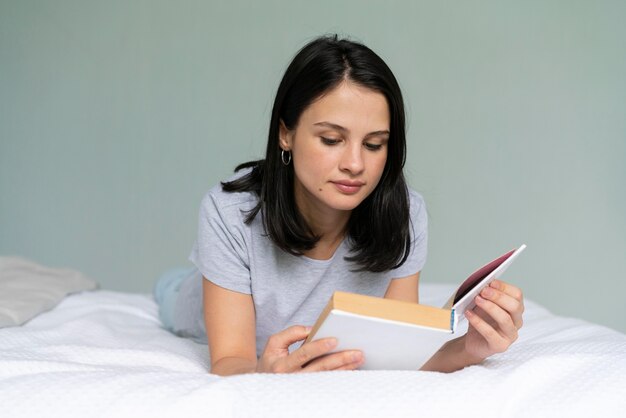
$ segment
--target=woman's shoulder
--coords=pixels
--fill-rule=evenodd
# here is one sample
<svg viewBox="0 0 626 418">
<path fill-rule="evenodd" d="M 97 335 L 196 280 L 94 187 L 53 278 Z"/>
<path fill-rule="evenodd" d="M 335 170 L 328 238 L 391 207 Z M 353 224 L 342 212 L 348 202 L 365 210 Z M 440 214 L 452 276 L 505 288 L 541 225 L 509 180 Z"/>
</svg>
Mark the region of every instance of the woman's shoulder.
<svg viewBox="0 0 626 418">
<path fill-rule="evenodd" d="M 425 201 L 422 195 L 418 192 L 410 187 L 407 187 L 408 194 L 410 207 L 412 211 L 416 209 L 419 211 L 421 208 L 425 208 Z"/>
<path fill-rule="evenodd" d="M 258 203 L 259 199 L 255 192 L 247 191 L 225 191 L 222 184 L 234 181 L 248 174 L 252 168 L 245 168 L 236 172 L 232 175 L 224 180 L 219 182 L 207 191 L 203 198 L 201 203 L 203 208 L 211 207 L 222 213 L 227 213 L 237 215 L 242 211 L 248 211 L 255 207 Z"/>
<path fill-rule="evenodd" d="M 417 231 L 425 231 L 427 227 L 428 220 L 426 219 L 428 218 L 425 201 L 420 193 L 408 187 L 409 201 L 409 210 L 412 227 L 414 228 L 413 233 L 414 235 L 418 235 L 422 233 Z"/>
</svg>

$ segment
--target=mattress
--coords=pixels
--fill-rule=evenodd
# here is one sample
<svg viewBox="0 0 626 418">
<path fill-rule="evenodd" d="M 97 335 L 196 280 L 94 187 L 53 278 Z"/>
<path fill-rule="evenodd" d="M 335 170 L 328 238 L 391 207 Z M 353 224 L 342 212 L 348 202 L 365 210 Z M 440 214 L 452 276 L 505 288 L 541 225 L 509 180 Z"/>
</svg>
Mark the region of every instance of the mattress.
<svg viewBox="0 0 626 418">
<path fill-rule="evenodd" d="M 624 416 L 626 409 L 626 335 L 608 328 L 578 319 L 557 316 L 538 304 L 526 300 L 525 323 L 518 340 L 507 352 L 493 356 L 482 363 L 450 374 L 415 371 L 343 371 L 291 374 L 253 374 L 225 377 L 210 374 L 207 346 L 174 335 L 162 328 L 152 295 L 97 290 L 70 295 L 52 310 L 36 317 L 22 326 L 0 329 L 0 416 L 5 417 L 57 416 L 62 417 L 259 417 L 360 417 L 403 416 L 523 417 L 584 416 L 605 417 Z M 455 286 L 424 284 L 421 288 L 422 303 L 441 305 Z"/>
</svg>

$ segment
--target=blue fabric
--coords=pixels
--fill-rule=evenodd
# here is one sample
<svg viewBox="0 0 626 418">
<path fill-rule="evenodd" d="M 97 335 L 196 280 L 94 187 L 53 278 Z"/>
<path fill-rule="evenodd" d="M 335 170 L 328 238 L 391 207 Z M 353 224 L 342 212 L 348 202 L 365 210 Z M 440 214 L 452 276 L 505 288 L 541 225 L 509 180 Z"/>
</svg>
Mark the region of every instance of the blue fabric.
<svg viewBox="0 0 626 418">
<path fill-rule="evenodd" d="M 196 270 L 195 267 L 178 267 L 165 271 L 159 278 L 154 287 L 154 296 L 159 308 L 159 316 L 164 327 L 174 333 L 175 316 L 174 318 L 176 304 L 180 287 L 183 282 L 192 272 Z"/>
</svg>

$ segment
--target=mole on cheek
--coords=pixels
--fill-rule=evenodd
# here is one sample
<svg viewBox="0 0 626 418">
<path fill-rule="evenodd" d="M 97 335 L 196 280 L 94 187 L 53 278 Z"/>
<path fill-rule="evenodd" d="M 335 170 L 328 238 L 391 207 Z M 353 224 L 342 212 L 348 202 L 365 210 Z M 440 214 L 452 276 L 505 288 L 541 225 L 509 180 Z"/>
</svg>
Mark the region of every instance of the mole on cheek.
<svg viewBox="0 0 626 418">
<path fill-rule="evenodd" d="M 317 189 L 321 192 L 322 190 L 322 188 Z"/>
</svg>

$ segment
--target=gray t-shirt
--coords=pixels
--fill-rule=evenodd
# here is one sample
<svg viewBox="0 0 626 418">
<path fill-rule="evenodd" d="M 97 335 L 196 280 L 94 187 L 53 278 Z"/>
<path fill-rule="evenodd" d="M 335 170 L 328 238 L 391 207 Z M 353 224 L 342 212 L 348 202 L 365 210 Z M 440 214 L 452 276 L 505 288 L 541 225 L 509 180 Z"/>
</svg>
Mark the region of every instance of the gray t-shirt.
<svg viewBox="0 0 626 418">
<path fill-rule="evenodd" d="M 181 293 L 182 298 L 200 294 L 201 276 L 221 287 L 238 292 L 252 295 L 256 316 L 256 344 L 257 356 L 262 353 L 270 336 L 293 325 L 313 325 L 334 291 L 338 290 L 383 297 L 392 278 L 402 278 L 421 271 L 425 263 L 427 248 L 427 219 L 424 201 L 417 192 L 409 189 L 412 245 L 410 255 L 403 265 L 396 269 L 381 273 L 363 272 L 350 272 L 358 265 L 344 260 L 344 256 L 349 255 L 349 241 L 345 238 L 329 260 L 318 260 L 290 254 L 277 247 L 265 233 L 260 212 L 249 225 L 245 224 L 246 212 L 257 204 L 259 198 L 252 192 L 228 193 L 218 184 L 207 193 L 202 200 L 199 215 L 198 235 L 189 258 L 199 270 L 195 276 Z M 202 323 L 202 314 L 196 312 L 196 324 Z M 229 180 L 238 177 L 249 170 L 242 170 Z M 194 304 L 187 302 L 180 305 L 189 306 Z M 299 344 L 292 345 L 291 349 L 296 348 Z"/>
</svg>

